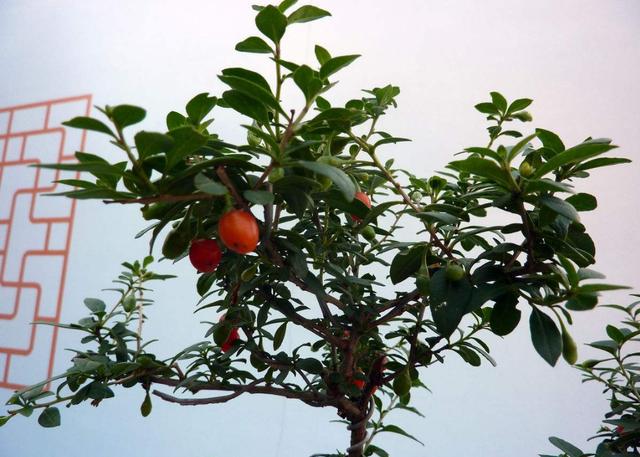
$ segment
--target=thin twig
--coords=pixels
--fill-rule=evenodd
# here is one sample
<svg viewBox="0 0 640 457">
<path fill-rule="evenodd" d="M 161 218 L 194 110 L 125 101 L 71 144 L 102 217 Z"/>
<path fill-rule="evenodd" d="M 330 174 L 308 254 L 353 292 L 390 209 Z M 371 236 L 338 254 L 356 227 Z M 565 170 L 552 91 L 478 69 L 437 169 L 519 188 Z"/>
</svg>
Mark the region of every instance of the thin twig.
<svg viewBox="0 0 640 457">
<path fill-rule="evenodd" d="M 199 193 L 184 195 L 159 195 L 148 197 L 125 199 L 107 200 L 103 200 L 103 203 L 108 204 L 112 204 L 116 203 L 123 204 L 145 204 L 159 202 L 174 202 L 198 200 L 205 200 L 219 198 L 219 196 L 203 193 Z"/>
<path fill-rule="evenodd" d="M 218 166 L 216 169 L 216 173 L 222 182 L 227 188 L 231 193 L 238 206 L 240 206 L 246 210 L 249 211 L 247 204 L 241 196 L 233 184 L 226 172 L 224 166 Z"/>
</svg>

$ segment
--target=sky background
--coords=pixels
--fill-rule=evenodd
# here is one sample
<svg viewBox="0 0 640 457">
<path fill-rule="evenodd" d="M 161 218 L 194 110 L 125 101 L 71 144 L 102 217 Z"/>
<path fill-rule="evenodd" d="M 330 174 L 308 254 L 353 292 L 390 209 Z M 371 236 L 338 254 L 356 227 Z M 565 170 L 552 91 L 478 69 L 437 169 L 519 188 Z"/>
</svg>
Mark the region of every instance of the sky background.
<svg viewBox="0 0 640 457">
<path fill-rule="evenodd" d="M 605 273 L 611 282 L 638 287 L 637 259 L 640 255 L 640 207 L 637 180 L 640 169 L 640 3 L 635 0 L 510 0 L 408 1 L 320 0 L 313 3 L 331 11 L 334 17 L 291 27 L 282 46 L 285 59 L 314 65 L 313 44 L 325 46 L 333 55 L 360 53 L 362 57 L 339 74 L 340 82 L 330 98 L 335 105 L 360 96 L 360 90 L 392 83 L 401 87 L 398 109 L 391 111 L 380 127 L 396 136 L 413 138 L 413 142 L 390 147 L 381 154 L 419 176 L 431 176 L 465 147 L 487 144 L 485 121 L 472 107 L 497 89 L 509 99 L 531 97 L 534 121 L 523 129 L 544 128 L 557 132 L 569 146 L 589 137 L 611 137 L 620 148 L 614 154 L 634 159 L 633 164 L 597 171 L 576 189 L 597 194 L 600 207 L 582 217 L 598 248 L 596 269 Z M 128 103 L 145 107 L 149 113 L 141 128 L 160 131 L 167 111 L 180 110 L 193 95 L 205 91 L 218 95 L 224 87 L 215 77 L 223 68 L 244 65 L 270 72 L 271 65 L 264 56 L 234 53 L 235 43 L 255 33 L 250 1 L 124 1 L 95 2 L 2 0 L 0 8 L 0 107 L 90 93 L 96 105 Z M 582 384 L 579 373 L 561 361 L 556 368 L 548 367 L 531 346 L 525 319 L 515 333 L 504 339 L 488 338 L 499 367 L 473 368 L 451 355 L 445 365 L 431 367 L 422 377 L 433 393 L 418 391 L 413 396 L 426 418 L 396 414 L 397 422 L 425 442 L 425 447 L 389 434 L 378 442 L 394 456 L 489 457 L 532 456 L 553 450 L 546 438 L 554 434 L 581 446 L 594 433 L 607 406 L 598 386 Z M 62 428 L 43 429 L 32 419 L 17 418 L 0 430 L 0 456 L 106 456 L 121 452 L 140 457 L 179 455 L 187 457 L 258 456 L 278 457 L 303 456 L 344 448 L 347 437 L 342 424 L 329 423 L 333 413 L 280 399 L 245 396 L 221 406 L 193 408 L 155 402 L 149 418 L 139 417 L 142 389 L 118 390 L 116 397 L 94 408 L 86 404 L 63 411 Z M 75 321 L 84 315 L 83 297 L 96 295 L 119 272 L 119 262 L 144 256 L 147 242 L 132 238 L 144 225 L 136 208 L 80 201 L 77 211 L 61 321 Z M 145 337 L 160 339 L 154 350 L 166 356 L 203 338 L 204 328 L 192 313 L 197 298 L 194 287 L 196 277 L 188 263 L 161 263 L 155 268 L 181 276 L 157 287 Z M 615 313 L 604 309 L 576 315 L 572 332 L 581 349 L 581 361 L 591 354 L 582 344 L 603 337 L 605 324 L 618 318 Z M 219 110 L 214 129 L 231 142 L 242 139 L 241 118 Z M 76 334 L 61 332 L 54 371 L 63 372 L 71 355 L 63 349 L 79 344 Z M 115 160 L 118 153 L 96 135 L 89 135 L 86 150 Z M 603 302 L 630 302 L 625 292 L 607 294 Z M 305 334 L 289 333 L 285 345 L 292 348 Z M 0 389 L 0 403 L 9 397 L 10 391 Z"/>
</svg>

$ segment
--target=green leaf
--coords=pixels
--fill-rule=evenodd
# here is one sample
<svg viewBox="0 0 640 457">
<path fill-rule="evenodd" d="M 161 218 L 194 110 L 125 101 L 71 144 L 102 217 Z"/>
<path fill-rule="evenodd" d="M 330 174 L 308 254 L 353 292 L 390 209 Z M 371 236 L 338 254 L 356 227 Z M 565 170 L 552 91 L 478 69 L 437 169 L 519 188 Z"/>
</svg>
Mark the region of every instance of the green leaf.
<svg viewBox="0 0 640 457">
<path fill-rule="evenodd" d="M 295 364 L 302 370 L 312 374 L 318 374 L 316 375 L 322 374 L 323 370 L 323 365 L 319 360 L 312 358 L 305 358 L 300 360 Z"/>
<path fill-rule="evenodd" d="M 175 111 L 172 111 L 167 114 L 166 119 L 166 125 L 169 130 L 173 130 L 183 126 L 187 125 L 187 118 L 181 114 Z"/>
<path fill-rule="evenodd" d="M 200 93 L 191 99 L 186 106 L 186 111 L 191 121 L 195 124 L 199 124 L 209 113 L 217 103 L 217 97 L 209 96 L 209 93 Z"/>
<path fill-rule="evenodd" d="M 261 10 L 256 17 L 255 20 L 256 25 L 259 31 L 269 38 L 275 43 L 279 43 L 286 30 L 287 22 L 286 16 L 279 11 L 274 5 L 268 5 Z"/>
<path fill-rule="evenodd" d="M 328 177 L 335 184 L 345 197 L 347 201 L 352 201 L 354 198 L 356 190 L 354 183 L 349 177 L 349 176 L 339 169 L 330 165 L 317 162 L 307 161 L 299 161 L 292 164 L 292 166 L 300 166 L 321 175 Z"/>
<path fill-rule="evenodd" d="M 492 310 L 490 320 L 490 324 L 492 332 L 500 336 L 505 336 L 512 332 L 517 326 L 521 317 L 521 311 L 516 308 L 518 301 L 518 296 L 514 294 L 506 294 L 496 299 L 496 303 Z"/>
<path fill-rule="evenodd" d="M 556 153 L 559 153 L 565 150 L 565 147 L 559 136 L 552 132 L 547 130 L 538 128 L 536 132 L 544 147 Z"/>
<path fill-rule="evenodd" d="M 618 344 L 614 341 L 608 340 L 599 341 L 593 342 L 587 345 L 595 348 L 609 353 L 613 355 L 618 351 Z"/>
<path fill-rule="evenodd" d="M 208 194 L 221 196 L 226 194 L 229 190 L 224 185 L 214 181 L 202 173 L 200 173 L 195 176 L 194 180 L 194 184 L 197 189 Z"/>
<path fill-rule="evenodd" d="M 556 170 L 562 166 L 570 164 L 578 163 L 606 152 L 617 147 L 610 144 L 608 140 L 589 140 L 557 154 L 536 169 L 532 178 L 534 179 L 539 178 L 552 171 Z"/>
<path fill-rule="evenodd" d="M 0 427 L 1 427 L 7 423 L 10 420 L 12 416 L 0 416 Z"/>
<path fill-rule="evenodd" d="M 99 175 L 110 176 L 118 179 L 122 176 L 128 162 L 120 162 L 112 165 L 105 161 L 106 162 L 95 162 L 73 163 L 43 164 L 39 164 L 38 167 L 41 168 L 74 171 L 85 171 L 97 176 Z"/>
<path fill-rule="evenodd" d="M 271 47 L 262 39 L 256 36 L 252 36 L 238 43 L 235 47 L 236 50 L 241 52 L 256 53 L 272 53 L 273 51 Z"/>
<path fill-rule="evenodd" d="M 475 109 L 484 114 L 499 114 L 499 112 L 495 105 L 492 103 L 487 102 L 483 102 L 475 105 Z"/>
<path fill-rule="evenodd" d="M 412 141 L 411 139 L 398 137 L 388 137 L 382 139 L 378 141 L 374 144 L 374 148 L 376 148 L 379 146 L 386 144 L 396 144 L 400 142 L 408 142 Z"/>
<path fill-rule="evenodd" d="M 614 165 L 618 164 L 631 163 L 631 160 L 625 158 L 605 157 L 601 157 L 583 163 L 575 167 L 575 171 L 583 171 L 587 170 L 601 167 Z"/>
<path fill-rule="evenodd" d="M 554 212 L 563 216 L 575 222 L 579 222 L 580 218 L 578 212 L 571 204 L 566 201 L 556 197 L 548 195 L 544 195 L 539 198 L 540 205 L 548 208 Z"/>
<path fill-rule="evenodd" d="M 268 85 L 263 84 L 264 79 L 258 73 L 247 71 L 241 71 L 245 74 L 240 73 L 241 69 L 227 69 L 223 70 L 223 74 L 218 76 L 218 78 L 233 89 L 238 91 L 248 96 L 273 109 L 281 111 L 280 106 L 271 91 Z"/>
<path fill-rule="evenodd" d="M 612 325 L 607 325 L 606 330 L 607 335 L 613 340 L 617 343 L 621 343 L 625 338 L 624 335 L 619 329 Z"/>
<path fill-rule="evenodd" d="M 481 359 L 479 355 L 473 350 L 467 347 L 461 346 L 456 351 L 461 357 L 464 361 L 472 366 L 476 367 L 481 366 Z"/>
<path fill-rule="evenodd" d="M 239 91 L 235 90 L 231 90 L 223 93 L 223 100 L 234 110 L 257 121 L 262 124 L 269 124 L 269 118 L 267 108 L 261 103 Z"/>
<path fill-rule="evenodd" d="M 573 187 L 565 183 L 559 182 L 546 178 L 536 180 L 527 180 L 525 186 L 525 190 L 528 195 L 535 192 L 573 192 Z"/>
<path fill-rule="evenodd" d="M 533 307 L 530 319 L 530 329 L 532 341 L 534 347 L 540 356 L 548 363 L 554 367 L 562 351 L 562 342 L 561 335 L 555 323 L 549 316 Z"/>
<path fill-rule="evenodd" d="M 297 23 L 301 23 L 313 21 L 324 17 L 331 16 L 329 12 L 314 6 L 310 5 L 306 5 L 299 8 L 289 15 L 287 20 L 289 24 Z"/>
<path fill-rule="evenodd" d="M 457 223 L 461 219 L 449 213 L 432 211 L 424 212 L 416 213 L 416 216 L 422 219 L 424 219 L 431 223 L 436 222 L 441 222 L 448 225 L 452 225 Z"/>
<path fill-rule="evenodd" d="M 533 100 L 525 98 L 521 98 L 523 99 L 518 99 L 512 102 L 509 106 L 508 111 L 507 109 L 507 114 L 511 114 L 524 109 L 528 107 L 532 102 Z"/>
<path fill-rule="evenodd" d="M 535 133 L 526 137 L 521 140 L 514 146 L 510 149 L 507 158 L 509 164 L 529 143 L 533 139 L 538 135 Z"/>
<path fill-rule="evenodd" d="M 268 191 L 246 190 L 243 193 L 244 198 L 250 202 L 259 205 L 266 205 L 274 203 L 274 194 Z"/>
<path fill-rule="evenodd" d="M 102 122 L 96 119 L 88 117 L 76 117 L 68 121 L 64 122 L 61 124 L 69 127 L 76 128 L 104 133 L 112 136 L 115 138 L 116 136 L 110 128 Z"/>
<path fill-rule="evenodd" d="M 61 422 L 60 417 L 60 413 L 57 407 L 46 407 L 42 412 L 38 418 L 38 422 L 42 427 L 49 428 L 55 427 L 59 426 Z"/>
<path fill-rule="evenodd" d="M 280 11 L 284 13 L 287 9 L 294 5 L 299 1 L 297 0 L 283 0 L 278 6 L 278 8 Z"/>
<path fill-rule="evenodd" d="M 549 437 L 549 442 L 565 453 L 569 457 L 581 457 L 585 454 L 581 450 L 569 443 L 559 438 L 555 437 Z"/>
<path fill-rule="evenodd" d="M 325 79 L 336 72 L 352 63 L 356 59 L 361 55 L 345 55 L 331 58 L 321 66 L 320 71 L 320 78 Z"/>
<path fill-rule="evenodd" d="M 597 199 L 593 195 L 585 193 L 578 193 L 567 198 L 566 202 L 570 203 L 577 211 L 590 211 L 594 210 L 597 206 Z"/>
<path fill-rule="evenodd" d="M 507 109 L 507 102 L 504 96 L 502 95 L 498 92 L 490 92 L 490 95 L 492 99 L 493 104 L 500 112 L 505 113 Z"/>
<path fill-rule="evenodd" d="M 411 276 L 419 270 L 426 248 L 426 245 L 420 244 L 413 246 L 407 250 L 399 252 L 394 258 L 391 263 L 389 273 L 391 280 L 394 285 L 403 281 Z"/>
<path fill-rule="evenodd" d="M 360 223 L 360 226 L 364 227 L 381 215 L 391 207 L 400 203 L 398 202 L 385 202 L 374 206 L 370 209 L 367 208 L 364 218 Z M 356 202 L 362 206 L 366 206 L 363 203 L 356 199 L 351 202 L 356 204 Z"/>
<path fill-rule="evenodd" d="M 379 457 L 390 457 L 390 455 L 383 449 L 379 447 L 372 444 L 370 444 L 366 447 L 367 451 L 367 455 L 371 455 L 375 454 Z"/>
<path fill-rule="evenodd" d="M 167 152 L 175 145 L 172 137 L 168 135 L 156 132 L 141 131 L 136 134 L 134 138 L 135 144 L 140 158 L 144 159 L 144 158 L 165 152 Z"/>
<path fill-rule="evenodd" d="M 447 338 L 454 332 L 460 323 L 464 315 L 468 312 L 470 303 L 473 295 L 473 289 L 467 277 L 457 281 L 451 281 L 447 279 L 446 269 L 442 268 L 435 272 L 431 279 L 431 307 L 433 319 L 439 334 Z"/>
<path fill-rule="evenodd" d="M 447 167 L 460 171 L 469 173 L 489 179 L 507 188 L 511 188 L 512 184 L 509 178 L 509 172 L 501 168 L 496 164 L 489 160 L 476 157 L 470 157 L 464 160 L 451 162 Z"/>
<path fill-rule="evenodd" d="M 169 134 L 172 138 L 174 142 L 173 148 L 167 153 L 166 170 L 170 170 L 187 156 L 193 154 L 207 143 L 208 137 L 201 133 L 191 126 L 184 126 L 170 131 Z"/>
<path fill-rule="evenodd" d="M 406 432 L 401 428 L 395 425 L 386 425 L 381 428 L 380 427 L 380 432 L 388 432 L 398 434 L 410 439 L 424 446 L 424 443 L 419 440 L 413 436 Z"/>
<path fill-rule="evenodd" d="M 631 288 L 627 286 L 608 284 L 586 284 L 579 287 L 579 293 L 594 293 L 604 291 L 610 291 L 617 290 L 627 289 Z"/>
<path fill-rule="evenodd" d="M 111 116 L 115 125 L 122 129 L 128 126 L 141 122 L 146 117 L 146 111 L 142 108 L 136 106 L 124 104 L 126 105 L 119 105 L 111 109 Z"/>
<path fill-rule="evenodd" d="M 287 322 L 285 322 L 279 326 L 274 335 L 273 342 L 273 347 L 274 351 L 278 349 L 281 345 L 283 341 L 286 334 L 286 332 Z"/>
<path fill-rule="evenodd" d="M 303 93 L 307 102 L 311 100 L 319 93 L 322 88 L 322 82 L 319 78 L 315 77 L 313 70 L 306 65 L 302 65 L 293 72 L 293 80 Z"/>
<path fill-rule="evenodd" d="M 85 298 L 84 301 L 85 306 L 93 313 L 96 314 L 94 313 L 104 312 L 106 309 L 106 304 L 102 300 L 94 298 Z"/>
<path fill-rule="evenodd" d="M 317 59 L 320 65 L 322 65 L 332 58 L 329 52 L 323 47 L 319 45 L 315 45 L 314 51 Z"/>
</svg>

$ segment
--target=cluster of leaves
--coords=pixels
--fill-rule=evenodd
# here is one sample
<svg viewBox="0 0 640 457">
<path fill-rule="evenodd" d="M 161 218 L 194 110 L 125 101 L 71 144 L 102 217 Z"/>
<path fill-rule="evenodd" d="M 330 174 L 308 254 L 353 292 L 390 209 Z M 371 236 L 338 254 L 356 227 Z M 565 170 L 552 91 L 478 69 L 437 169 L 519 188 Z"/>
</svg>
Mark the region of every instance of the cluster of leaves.
<svg viewBox="0 0 640 457">
<path fill-rule="evenodd" d="M 590 346 L 604 353 L 604 358 L 587 360 L 575 366 L 584 374 L 583 382 L 595 381 L 604 387 L 604 393 L 609 394 L 610 410 L 606 415 L 598 434 L 590 438 L 600 440 L 595 453 L 585 453 L 575 446 L 557 437 L 551 437 L 550 441 L 564 453 L 558 457 L 623 457 L 640 455 L 640 392 L 637 387 L 640 380 L 640 353 L 635 346 L 640 340 L 640 301 L 636 301 L 625 307 L 617 305 L 603 305 L 621 311 L 626 316 L 619 327 L 610 324 L 606 328 L 608 339 L 591 343 Z"/>
<path fill-rule="evenodd" d="M 101 108 L 108 122 L 86 117 L 74 118 L 65 125 L 107 134 L 127 159 L 113 164 L 97 155 L 78 152 L 78 163 L 45 165 L 50 168 L 87 172 L 93 178 L 61 181 L 76 188 L 62 194 L 74 198 L 142 205 L 142 217 L 155 222 L 138 236 L 151 232 L 151 249 L 159 236 L 166 232 L 162 250 L 165 257 L 178 260 L 187 254 L 191 240 L 218 237 L 217 221 L 234 206 L 257 216 L 261 241 L 255 252 L 243 256 L 227 250 L 216 270 L 198 278 L 199 311 L 207 316 L 206 339 L 161 362 L 144 351 L 148 364 L 140 369 L 138 360 L 121 360 L 128 352 L 114 342 L 113 351 L 100 353 L 105 368 L 128 362 L 127 384 L 162 384 L 190 392 L 225 391 L 230 394 L 208 398 L 180 398 L 155 390 L 159 398 L 182 404 L 222 403 L 246 392 L 276 395 L 302 401 L 312 406 L 331 406 L 350 424 L 351 440 L 348 456 L 387 455 L 382 448 L 372 445 L 369 439 L 382 432 L 408 434 L 398 427 L 377 422 L 366 423 L 376 408 L 380 415 L 391 409 L 412 410 L 410 390 L 421 386 L 421 369 L 444 361 L 445 354 L 454 352 L 474 367 L 484 358 L 494 364 L 481 332 L 508 335 L 519 325 L 523 309 L 530 309 L 529 322 L 534 349 L 553 366 L 562 353 L 569 363 L 576 362 L 576 347 L 567 329 L 572 313 L 596 307 L 599 292 L 619 287 L 590 281 L 601 276 L 588 268 L 595 260 L 595 248 L 578 214 L 596 208 L 594 195 L 573 192 L 573 180 L 588 177 L 592 169 L 628 160 L 601 156 L 615 147 L 606 139 L 589 139 L 568 149 L 556 134 L 540 128 L 525 136 L 510 123 L 531 121 L 528 98 L 508 102 L 500 93 L 491 92 L 491 101 L 475 106 L 491 122 L 488 145 L 463 150 L 466 158 L 449 163 L 446 173 L 424 178 L 394 167 L 394 159 L 381 160 L 379 153 L 404 140 L 378 128 L 378 122 L 395 104 L 400 89 L 392 85 L 374 88 L 340 106 L 333 106 L 326 92 L 335 85 L 335 74 L 359 57 L 355 55 L 333 56 L 321 46 L 315 46 L 316 65 L 299 64 L 282 59 L 282 40 L 288 27 L 330 15 L 308 4 L 290 12 L 296 0 L 286 0 L 280 4 L 258 7 L 255 22 L 263 37 L 253 36 L 237 44 L 237 51 L 268 55 L 274 64 L 275 83 L 247 68 L 224 68 L 218 78 L 229 88 L 219 96 L 199 94 L 187 103 L 185 113 L 169 112 L 166 132 L 138 131 L 130 144 L 125 129 L 144 120 L 145 110 L 129 105 Z M 221 140 L 208 116 L 214 108 L 229 109 L 248 118 L 246 143 L 238 145 Z M 289 351 L 281 350 L 288 329 L 295 325 L 305 330 L 310 337 Z M 297 109 L 285 110 L 282 100 L 285 89 L 302 93 L 305 105 Z M 491 211 L 503 211 L 512 219 L 505 225 L 488 225 L 482 221 Z M 101 368 L 100 386 L 121 382 L 122 372 Z M 421 228 L 413 239 L 399 239 L 403 222 L 417 221 Z M 228 353 L 219 350 L 234 327 L 243 331 Z M 374 201 L 371 208 L 355 196 L 363 192 Z M 512 137 L 520 140 L 514 145 L 497 144 Z"/>
<path fill-rule="evenodd" d="M 91 314 L 72 324 L 61 324 L 35 321 L 36 324 L 51 325 L 80 332 L 83 336 L 80 342 L 89 349 L 73 351 L 72 365 L 66 372 L 14 393 L 7 403 L 11 408 L 6 416 L 0 417 L 0 426 L 18 414 L 28 417 L 37 409 L 42 410 L 38 418 L 39 424 L 44 427 L 54 427 L 60 425 L 60 412 L 55 405 L 66 402 L 68 406 L 90 401 L 95 407 L 103 400 L 115 396 L 111 387 L 118 385 L 131 387 L 142 381 L 139 376 L 147 370 L 161 370 L 165 365 L 155 361 L 155 356 L 146 352 L 145 347 L 154 341 L 142 342 L 143 309 L 152 304 L 153 300 L 143 295 L 149 290 L 145 285 L 150 281 L 165 280 L 176 276 L 157 274 L 147 269 L 153 258 L 148 256 L 142 262 L 124 263 L 125 270 L 113 281 L 117 286 L 105 290 L 117 293 L 117 298 L 109 309 L 104 301 L 98 298 L 85 298 L 84 304 Z M 150 413 L 151 404 L 148 393 L 141 409 L 144 416 Z M 55 392 L 47 389 L 56 380 L 62 380 L 57 386 Z"/>
</svg>

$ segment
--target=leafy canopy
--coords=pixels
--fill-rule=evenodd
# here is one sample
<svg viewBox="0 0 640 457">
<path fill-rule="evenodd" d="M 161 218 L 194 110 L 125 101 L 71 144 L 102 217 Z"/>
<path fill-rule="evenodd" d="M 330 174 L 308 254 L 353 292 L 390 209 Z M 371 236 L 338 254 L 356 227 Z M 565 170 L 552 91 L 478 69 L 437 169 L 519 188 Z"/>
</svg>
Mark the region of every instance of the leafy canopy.
<svg viewBox="0 0 640 457">
<path fill-rule="evenodd" d="M 239 52 L 261 54 L 273 62 L 275 77 L 239 67 L 223 69 L 218 77 L 227 89 L 220 94 L 198 93 L 181 112 L 171 111 L 166 118 L 166 132 L 132 131 L 145 117 L 145 109 L 129 105 L 101 107 L 102 118 L 74 117 L 64 125 L 107 135 L 124 156 L 114 164 L 95 154 L 77 152 L 77 163 L 41 165 L 46 168 L 83 172 L 83 178 L 59 181 L 72 187 L 60 195 L 78 199 L 101 199 L 109 203 L 138 204 L 150 226 L 137 236 L 148 236 L 152 251 L 160 238 L 163 256 L 178 261 L 187 255 L 192 239 L 218 238 L 218 220 L 233 208 L 251 212 L 257 221 L 260 237 L 256 251 L 242 256 L 226 249 L 216 270 L 199 276 L 196 287 L 201 298 L 196 309 L 207 325 L 200 341 L 168 357 L 155 355 L 141 338 L 146 281 L 167 278 L 148 272 L 149 261 L 126 264 L 111 312 L 99 298 L 85 301 L 91 314 L 77 323 L 63 326 L 84 334 L 69 370 L 58 377 L 56 391 L 41 390 L 50 380 L 13 395 L 7 419 L 41 408 L 40 425 L 53 427 L 61 422 L 56 404 L 98 403 L 115 395 L 114 387 L 143 387 L 142 415 L 151 413 L 151 395 L 180 404 L 222 403 L 247 392 L 284 396 L 316 407 L 331 406 L 349 425 L 351 440 L 348 456 L 388 454 L 370 440 L 383 432 L 412 436 L 385 420 L 390 409 L 419 413 L 411 405 L 411 389 L 421 387 L 424 369 L 455 353 L 474 367 L 492 359 L 482 334 L 509 335 L 528 316 L 533 347 L 552 366 L 561 357 L 574 364 L 577 350 L 568 330 L 572 312 L 593 309 L 600 292 L 618 287 L 594 282 L 595 247 L 579 215 L 596 208 L 596 196 L 574 192 L 573 183 L 601 167 L 628 161 L 606 155 L 614 147 L 608 139 L 591 139 L 567 148 L 556 134 L 544 129 L 528 129 L 530 99 L 507 100 L 497 92 L 475 107 L 489 121 L 487 144 L 468 148 L 437 175 L 423 178 L 393 165 L 398 142 L 408 141 L 381 129 L 381 120 L 396 105 L 400 90 L 391 84 L 373 88 L 339 106 L 333 104 L 329 95 L 339 73 L 357 60 L 358 54 L 333 55 L 319 44 L 315 48 L 316 64 L 299 64 L 286 60 L 283 43 L 289 27 L 330 16 L 323 9 L 286 0 L 280 4 L 255 8 L 258 33 L 235 45 Z M 231 110 L 241 115 L 248 136 L 243 144 L 228 143 L 217 130 L 210 114 L 215 110 Z M 281 344 L 291 327 L 302 327 L 308 336 L 286 351 Z M 175 396 L 153 386 L 172 386 L 185 394 L 221 390 L 222 394 L 210 398 Z M 301 93 L 303 106 L 283 106 L 284 93 Z M 500 211 L 508 216 L 508 223 L 489 225 L 487 216 Z M 408 238 L 400 227 L 416 220 L 421 230 Z M 229 351 L 220 350 L 235 329 L 240 330 Z M 356 196 L 362 192 L 372 200 L 371 208 Z"/>
</svg>

